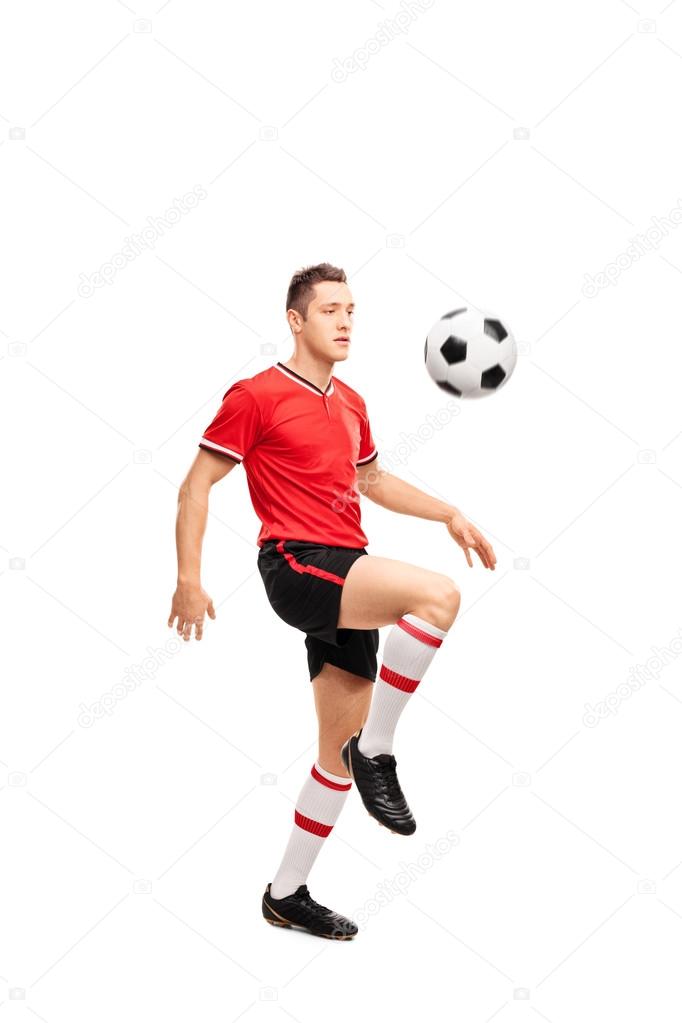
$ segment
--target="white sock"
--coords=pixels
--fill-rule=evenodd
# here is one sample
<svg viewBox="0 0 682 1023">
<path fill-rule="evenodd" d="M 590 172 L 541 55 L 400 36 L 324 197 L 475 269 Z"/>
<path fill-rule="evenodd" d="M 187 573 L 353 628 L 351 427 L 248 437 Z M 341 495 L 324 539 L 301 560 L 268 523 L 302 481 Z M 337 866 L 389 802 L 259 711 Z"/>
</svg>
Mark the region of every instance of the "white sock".
<svg viewBox="0 0 682 1023">
<path fill-rule="evenodd" d="M 392 753 L 393 739 L 396 726 L 403 709 L 424 675 L 447 632 L 409 612 L 401 617 L 391 630 L 384 646 L 383 661 L 375 684 L 369 713 L 358 742 L 358 749 L 363 755 L 372 757 L 382 753 Z"/>
<path fill-rule="evenodd" d="M 276 900 L 291 894 L 306 880 L 318 854 L 341 812 L 352 784 L 348 776 L 338 776 L 327 771 L 316 761 L 298 796 L 294 816 L 294 825 L 279 868 L 271 884 L 270 893 Z"/>
</svg>

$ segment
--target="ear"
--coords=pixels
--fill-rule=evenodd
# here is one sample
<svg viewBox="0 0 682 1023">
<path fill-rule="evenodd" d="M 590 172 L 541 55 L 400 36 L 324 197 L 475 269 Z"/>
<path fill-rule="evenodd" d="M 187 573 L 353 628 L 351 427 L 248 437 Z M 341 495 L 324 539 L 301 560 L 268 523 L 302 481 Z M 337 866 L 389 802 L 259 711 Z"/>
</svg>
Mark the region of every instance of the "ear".
<svg viewBox="0 0 682 1023">
<path fill-rule="evenodd" d="M 290 309 L 287 312 L 287 319 L 291 330 L 293 334 L 299 333 L 302 328 L 302 318 L 296 310 Z"/>
</svg>

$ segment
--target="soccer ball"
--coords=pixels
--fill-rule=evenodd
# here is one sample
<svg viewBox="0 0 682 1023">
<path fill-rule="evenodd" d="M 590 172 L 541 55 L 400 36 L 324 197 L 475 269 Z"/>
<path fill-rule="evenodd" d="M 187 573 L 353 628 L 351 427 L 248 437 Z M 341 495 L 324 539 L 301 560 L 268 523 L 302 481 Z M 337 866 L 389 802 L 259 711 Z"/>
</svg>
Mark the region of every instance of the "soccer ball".
<svg viewBox="0 0 682 1023">
<path fill-rule="evenodd" d="M 515 341 L 507 326 L 497 317 L 466 308 L 449 311 L 433 325 L 427 336 L 424 348 L 424 356 L 427 371 L 436 384 L 445 391 L 459 398 L 478 398 L 494 393 L 508 381 L 516 364 L 517 352 Z"/>
</svg>

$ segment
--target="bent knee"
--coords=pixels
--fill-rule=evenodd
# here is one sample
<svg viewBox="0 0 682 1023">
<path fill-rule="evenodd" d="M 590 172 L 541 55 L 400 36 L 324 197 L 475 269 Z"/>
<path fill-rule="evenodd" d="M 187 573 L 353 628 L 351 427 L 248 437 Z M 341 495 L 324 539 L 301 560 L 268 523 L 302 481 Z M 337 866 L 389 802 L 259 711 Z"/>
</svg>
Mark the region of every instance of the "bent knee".
<svg viewBox="0 0 682 1023">
<path fill-rule="evenodd" d="M 414 610 L 414 613 L 442 629 L 449 629 L 457 616 L 461 602 L 461 594 L 456 582 L 447 576 L 437 576 L 425 597 Z"/>
<path fill-rule="evenodd" d="M 444 592 L 443 597 L 444 603 L 448 611 L 452 616 L 453 622 L 457 615 L 461 604 L 461 592 L 455 581 L 445 576 Z"/>
</svg>

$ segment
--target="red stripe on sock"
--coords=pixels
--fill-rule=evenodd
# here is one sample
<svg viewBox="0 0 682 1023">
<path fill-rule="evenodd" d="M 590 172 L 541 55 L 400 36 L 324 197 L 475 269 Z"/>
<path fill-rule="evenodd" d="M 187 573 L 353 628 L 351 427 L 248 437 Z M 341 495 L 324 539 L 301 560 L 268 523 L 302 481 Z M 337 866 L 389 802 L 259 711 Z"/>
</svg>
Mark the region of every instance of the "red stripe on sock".
<svg viewBox="0 0 682 1023">
<path fill-rule="evenodd" d="M 314 779 L 332 789 L 339 791 L 346 791 L 350 789 L 352 784 L 350 781 L 346 784 L 337 783 L 330 780 L 324 776 L 319 772 L 314 764 L 312 765 L 311 773 Z"/>
<path fill-rule="evenodd" d="M 285 557 L 291 568 L 300 573 L 300 574 L 307 573 L 337 584 L 343 586 L 345 582 L 344 578 L 333 573 L 324 570 L 312 565 L 303 565 L 299 563 L 293 555 L 285 550 L 283 545 L 285 541 L 281 540 L 277 545 L 277 550 Z"/>
<path fill-rule="evenodd" d="M 325 838 L 329 835 L 334 825 L 327 825 L 304 816 L 295 809 L 295 824 L 307 831 L 318 836 Z"/>
<path fill-rule="evenodd" d="M 400 618 L 396 624 L 409 634 L 423 642 L 431 646 L 440 647 L 442 643 L 441 637 L 434 636 L 402 618 Z"/>
<path fill-rule="evenodd" d="M 396 672 L 382 664 L 380 668 L 379 675 L 382 680 L 400 690 L 407 692 L 413 692 L 419 684 L 420 680 L 412 679 Z"/>
</svg>

